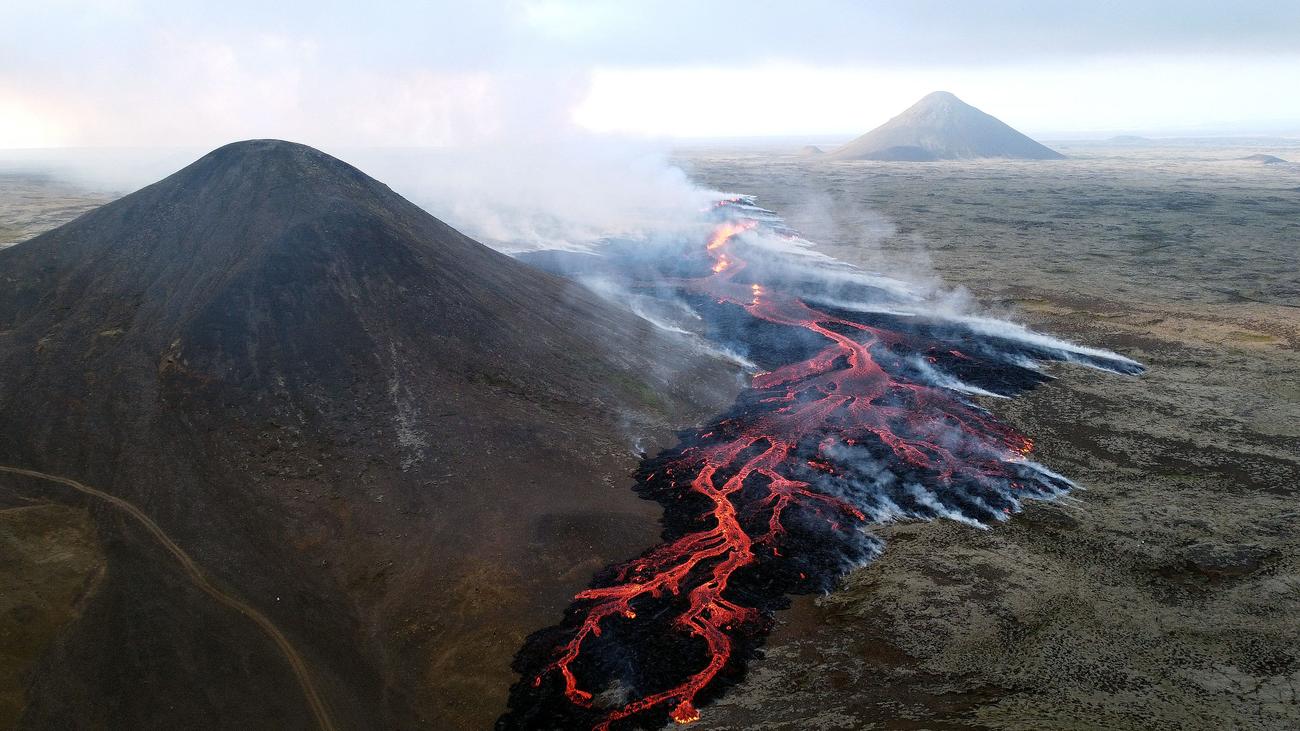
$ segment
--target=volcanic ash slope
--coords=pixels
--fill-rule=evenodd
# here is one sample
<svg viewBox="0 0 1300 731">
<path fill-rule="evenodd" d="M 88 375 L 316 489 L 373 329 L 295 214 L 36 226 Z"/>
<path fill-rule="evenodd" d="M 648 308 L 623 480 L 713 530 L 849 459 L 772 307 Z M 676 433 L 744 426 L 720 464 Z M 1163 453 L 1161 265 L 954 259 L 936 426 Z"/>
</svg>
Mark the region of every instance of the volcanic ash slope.
<svg viewBox="0 0 1300 731">
<path fill-rule="evenodd" d="M 656 539 L 658 510 L 626 489 L 634 462 L 620 424 L 665 429 L 694 409 L 706 414 L 734 395 L 734 374 L 576 286 L 510 259 L 462 235 L 351 166 L 309 147 L 270 139 L 228 144 L 162 181 L 0 253 L 0 462 L 75 478 L 135 504 L 196 560 L 215 584 L 266 613 L 303 655 L 340 727 L 484 728 L 498 715 L 511 682 L 510 657 L 528 632 L 554 619 L 595 568 L 636 553 Z M 21 720 L 26 727 L 306 728 L 312 718 L 283 657 L 257 627 L 195 589 L 151 536 L 107 506 L 92 504 L 109 568 L 80 600 L 77 616 L 18 674 L 29 678 Z M 0 482 L 1 507 L 31 499 L 72 502 L 69 491 L 6 475 Z"/>
</svg>

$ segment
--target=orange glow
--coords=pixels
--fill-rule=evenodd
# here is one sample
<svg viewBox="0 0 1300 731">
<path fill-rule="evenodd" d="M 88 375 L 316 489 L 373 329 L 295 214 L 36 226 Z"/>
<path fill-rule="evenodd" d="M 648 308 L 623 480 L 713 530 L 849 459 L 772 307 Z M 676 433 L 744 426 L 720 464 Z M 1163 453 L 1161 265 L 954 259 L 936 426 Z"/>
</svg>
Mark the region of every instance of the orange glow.
<svg viewBox="0 0 1300 731">
<path fill-rule="evenodd" d="M 711 271 L 715 274 L 720 274 L 733 268 L 733 259 L 729 257 L 724 247 L 736 236 L 755 227 L 757 222 L 747 220 L 725 221 L 717 226 L 706 243 L 706 250 L 715 261 Z"/>
<path fill-rule="evenodd" d="M 751 221 L 729 221 L 721 224 L 715 229 L 706 246 L 707 251 L 713 251 L 725 245 L 730 239 L 739 234 L 754 228 L 756 224 Z"/>
<path fill-rule="evenodd" d="M 670 716 L 675 723 L 684 725 L 700 720 L 700 714 L 690 701 L 685 701 L 680 704 L 671 712 Z"/>
<path fill-rule="evenodd" d="M 678 460 L 648 478 L 668 480 L 671 488 L 700 501 L 705 517 L 699 530 L 675 537 L 618 569 L 615 581 L 576 594 L 582 612 L 574 632 L 533 680 L 535 686 L 549 673 L 559 674 L 567 700 L 582 708 L 593 709 L 593 693 L 580 688 L 574 667 L 588 642 L 612 622 L 636 620 L 633 603 L 681 595 L 681 609 L 673 621 L 674 630 L 701 640 L 705 660 L 672 686 L 611 709 L 595 727 L 597 731 L 653 708 L 672 706 L 669 716 L 680 725 L 700 719 L 694 700 L 731 662 L 735 632 L 761 624 L 764 618 L 757 608 L 739 603 L 727 591 L 733 576 L 766 555 L 782 557 L 786 513 L 806 509 L 822 518 L 833 532 L 857 531 L 869 517 L 845 499 L 818 491 L 815 481 L 838 473 L 833 446 L 875 441 L 905 465 L 931 473 L 937 481 L 986 480 L 991 474 L 987 461 L 974 461 L 958 446 L 934 438 L 934 429 L 902 430 L 899 425 L 927 421 L 934 424 L 957 424 L 966 432 L 991 435 L 1003 460 L 1020 459 L 1032 449 L 1032 442 L 984 412 L 929 386 L 896 379 L 876 358 L 903 341 L 897 333 L 814 308 L 797 296 L 736 278 L 746 265 L 745 248 L 733 252 L 728 245 L 735 236 L 758 225 L 754 220 L 724 221 L 714 229 L 705 246 L 715 275 L 681 281 L 685 290 L 745 309 L 752 316 L 767 323 L 805 329 L 827 343 L 816 355 L 752 376 L 752 388 L 763 393 L 766 408 L 737 425 L 727 419 L 702 436 L 705 440 L 682 451 Z M 805 481 L 789 470 L 808 434 L 834 434 L 822 441 L 820 457 L 800 460 L 818 475 Z M 755 498 L 742 497 L 746 485 L 765 485 L 766 494 Z M 756 529 L 751 515 L 742 515 L 742 506 L 761 515 Z M 908 392 L 908 400 L 887 396 Z"/>
</svg>

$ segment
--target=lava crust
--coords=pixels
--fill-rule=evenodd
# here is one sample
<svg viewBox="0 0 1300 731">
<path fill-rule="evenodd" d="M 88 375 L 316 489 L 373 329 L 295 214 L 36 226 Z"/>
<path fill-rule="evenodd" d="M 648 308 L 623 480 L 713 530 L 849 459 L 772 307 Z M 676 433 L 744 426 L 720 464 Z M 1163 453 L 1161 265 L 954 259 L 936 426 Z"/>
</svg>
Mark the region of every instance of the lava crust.
<svg viewBox="0 0 1300 731">
<path fill-rule="evenodd" d="M 622 728 L 698 720 L 701 707 L 740 678 L 790 595 L 830 591 L 847 571 L 878 556 L 883 544 L 866 530 L 875 523 L 944 517 L 984 526 L 1018 511 L 1024 499 L 1052 499 L 1073 487 L 1069 480 L 1030 460 L 1032 441 L 971 400 L 973 395 L 1012 397 L 1049 379 L 1036 363 L 1062 359 L 1130 375 L 1143 367 L 1118 355 L 1079 347 L 986 319 L 924 315 L 924 301 L 883 280 L 846 276 L 838 284 L 771 245 L 797 237 L 747 197 L 719 202 L 707 241 L 656 261 L 613 246 L 601 266 L 618 273 L 632 291 L 683 302 L 701 318 L 705 337 L 730 351 L 747 353 L 761 369 L 728 412 L 699 428 L 681 433 L 678 445 L 644 462 L 636 476 L 636 491 L 664 506 L 664 542 L 629 562 L 606 569 L 576 598 L 560 624 L 532 635 L 514 663 L 521 676 L 499 729 Z"/>
</svg>

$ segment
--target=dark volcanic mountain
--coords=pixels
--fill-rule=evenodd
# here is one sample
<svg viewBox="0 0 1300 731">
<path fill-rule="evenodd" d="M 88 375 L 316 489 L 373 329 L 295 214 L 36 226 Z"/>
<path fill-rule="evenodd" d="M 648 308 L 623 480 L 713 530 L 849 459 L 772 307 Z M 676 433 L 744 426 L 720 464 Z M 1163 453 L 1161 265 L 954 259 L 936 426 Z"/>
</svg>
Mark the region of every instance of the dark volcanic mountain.
<svg viewBox="0 0 1300 731">
<path fill-rule="evenodd" d="M 977 158 L 1062 159 L 1063 155 L 1029 138 L 997 119 L 965 103 L 951 93 L 940 91 L 931 93 L 893 119 L 828 154 L 828 158 L 845 160 L 922 161 Z"/>
<path fill-rule="evenodd" d="M 158 523 L 216 585 L 266 614 L 302 654 L 339 728 L 473 728 L 491 725 L 513 680 L 510 658 L 526 633 L 552 620 L 598 566 L 634 553 L 657 537 L 656 510 L 625 489 L 634 464 L 622 425 L 661 429 L 731 399 L 731 374 L 579 287 L 510 259 L 470 240 L 347 164 L 300 144 L 263 140 L 229 144 L 157 183 L 0 254 L 0 463 L 68 476 L 129 501 Z M 96 524 L 43 533 L 98 544 L 107 568 L 91 571 L 72 604 L 28 607 L 45 639 L 15 671 L 26 678 L 21 724 L 27 727 L 304 728 L 314 723 L 294 674 L 263 630 L 198 590 L 154 537 L 109 505 L 36 480 L 0 475 L 0 509 L 42 501 L 86 507 Z"/>
</svg>

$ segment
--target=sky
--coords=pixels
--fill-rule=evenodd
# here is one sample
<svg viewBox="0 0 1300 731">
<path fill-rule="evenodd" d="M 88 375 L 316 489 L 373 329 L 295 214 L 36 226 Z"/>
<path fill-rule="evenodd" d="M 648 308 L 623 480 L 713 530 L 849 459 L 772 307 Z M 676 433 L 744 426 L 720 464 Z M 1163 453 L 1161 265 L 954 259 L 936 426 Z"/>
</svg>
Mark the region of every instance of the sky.
<svg viewBox="0 0 1300 731">
<path fill-rule="evenodd" d="M 498 2 L 202 2 L 135 0 L 0 0 L 0 148 L 208 146 L 248 137 L 281 137 L 319 145 L 392 147 L 544 144 L 594 132 L 656 139 L 766 137 L 850 137 L 878 125 L 930 91 L 945 89 L 1030 134 L 1045 138 L 1115 134 L 1300 134 L 1300 3 L 1294 0 L 1073 2 L 986 0 L 981 3 L 836 1 L 773 2 L 510 0 Z"/>
</svg>

